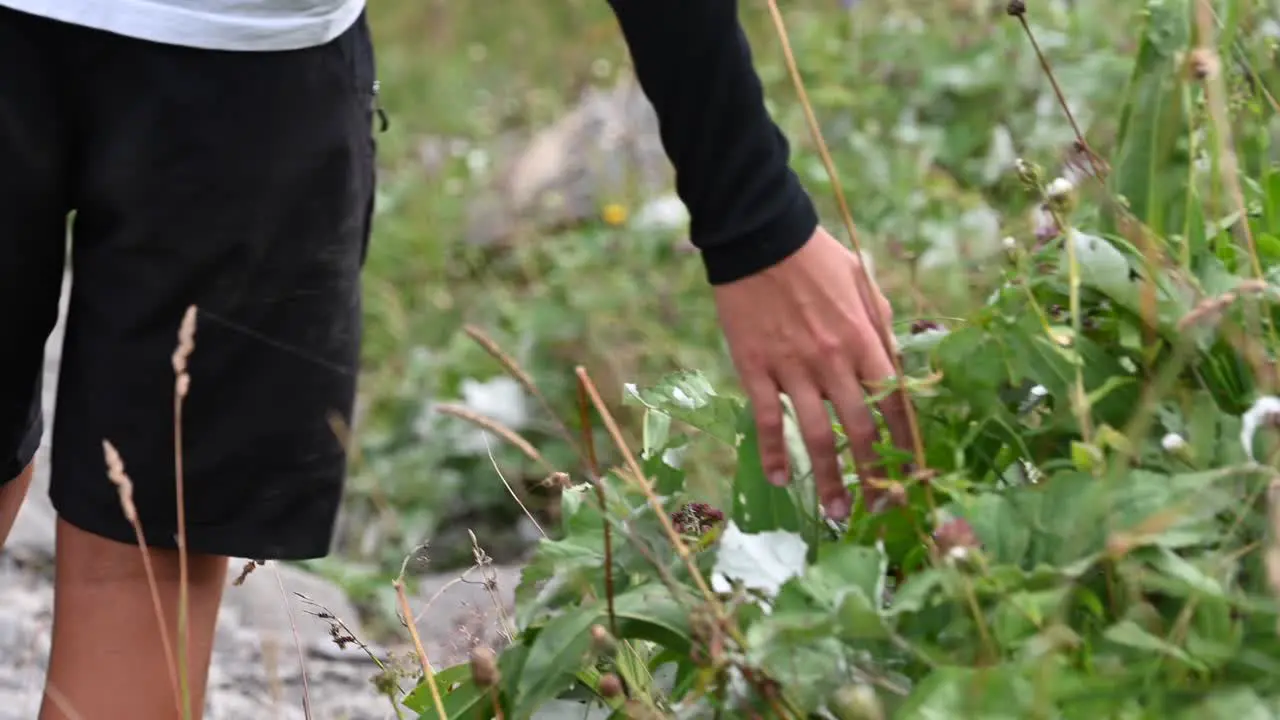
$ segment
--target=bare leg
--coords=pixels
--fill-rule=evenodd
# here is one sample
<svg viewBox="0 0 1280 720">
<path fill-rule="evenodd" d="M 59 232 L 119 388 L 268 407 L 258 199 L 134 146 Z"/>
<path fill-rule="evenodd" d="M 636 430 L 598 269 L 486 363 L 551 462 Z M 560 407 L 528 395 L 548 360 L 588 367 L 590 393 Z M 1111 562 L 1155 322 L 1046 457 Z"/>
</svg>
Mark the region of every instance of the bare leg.
<svg viewBox="0 0 1280 720">
<path fill-rule="evenodd" d="M 24 500 L 33 477 L 34 464 L 28 466 L 18 477 L 0 487 L 0 547 L 2 547 L 10 532 Z"/>
<path fill-rule="evenodd" d="M 55 608 L 51 662 L 40 720 L 73 720 L 81 716 L 93 720 L 176 720 L 183 717 L 173 691 L 149 585 L 139 547 L 102 538 L 59 520 L 57 531 Z M 186 665 L 193 718 L 201 718 L 217 613 L 226 579 L 227 557 L 194 554 L 189 557 L 189 641 Z M 173 653 L 177 654 L 179 576 L 176 550 L 149 550 Z"/>
</svg>

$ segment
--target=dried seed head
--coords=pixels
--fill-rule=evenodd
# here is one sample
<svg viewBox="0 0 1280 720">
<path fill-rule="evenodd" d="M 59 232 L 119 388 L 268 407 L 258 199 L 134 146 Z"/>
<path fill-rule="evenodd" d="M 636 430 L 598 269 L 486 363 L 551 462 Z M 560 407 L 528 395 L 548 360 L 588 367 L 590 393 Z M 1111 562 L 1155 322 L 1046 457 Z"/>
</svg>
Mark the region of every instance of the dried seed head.
<svg viewBox="0 0 1280 720">
<path fill-rule="evenodd" d="M 927 319 L 919 319 L 912 322 L 910 329 L 911 335 L 916 335 L 931 331 L 940 331 L 945 329 L 943 325 L 933 320 Z"/>
<path fill-rule="evenodd" d="M 556 471 L 547 476 L 542 483 L 544 487 L 564 489 L 569 488 L 572 484 L 571 478 L 567 473 L 560 471 Z"/>
<path fill-rule="evenodd" d="M 194 335 L 196 327 L 196 306 L 192 305 L 188 307 L 181 322 L 178 334 L 178 343 L 172 357 L 172 363 L 175 375 L 184 375 L 187 371 L 187 362 L 194 349 Z"/>
<path fill-rule="evenodd" d="M 136 507 L 133 501 L 133 488 L 131 480 L 125 471 L 122 459 L 115 447 L 105 438 L 102 442 L 109 480 L 116 486 L 122 512 L 130 523 L 136 525 L 138 517 Z"/>
<path fill-rule="evenodd" d="M 1006 13 L 1010 16 L 1022 18 L 1026 12 L 1026 5 L 1025 0 L 1010 0 L 1006 7 Z"/>
<path fill-rule="evenodd" d="M 1197 48 L 1190 53 L 1188 64 L 1192 75 L 1196 80 L 1205 80 L 1216 76 L 1220 67 L 1218 56 L 1211 50 L 1207 48 Z"/>
<path fill-rule="evenodd" d="M 494 687 L 500 681 L 501 675 L 494 652 L 489 647 L 479 646 L 472 650 L 470 660 L 472 678 L 476 685 L 482 688 Z"/>
<path fill-rule="evenodd" d="M 611 673 L 607 673 L 600 678 L 599 685 L 599 692 L 602 697 L 609 699 L 620 697 L 623 693 L 623 687 L 620 678 L 615 674 Z"/>
</svg>

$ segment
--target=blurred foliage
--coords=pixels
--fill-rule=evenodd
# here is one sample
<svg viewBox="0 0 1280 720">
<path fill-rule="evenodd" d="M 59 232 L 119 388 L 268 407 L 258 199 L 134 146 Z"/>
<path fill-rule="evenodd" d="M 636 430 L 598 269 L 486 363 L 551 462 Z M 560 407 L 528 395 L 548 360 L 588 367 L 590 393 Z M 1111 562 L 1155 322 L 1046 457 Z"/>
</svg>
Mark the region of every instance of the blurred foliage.
<svg viewBox="0 0 1280 720">
<path fill-rule="evenodd" d="M 589 368 L 611 402 L 621 403 L 624 383 L 646 384 L 677 368 L 699 368 L 718 387 L 734 380 L 697 255 L 679 250 L 683 236 L 598 222 L 539 237 L 500 254 L 467 245 L 463 231 L 469 202 L 510 151 L 506 138 L 534 133 L 565 114 L 586 86 L 611 86 L 629 72 L 625 47 L 606 2 L 580 0 L 481 3 L 452 0 L 381 0 L 370 7 L 389 131 L 378 135 L 382 188 L 366 276 L 366 346 L 358 445 L 336 556 L 320 565 L 354 583 L 377 583 L 417 544 L 430 540 L 436 569 L 469 562 L 469 526 L 500 560 L 525 549 L 528 543 L 511 532 L 521 515 L 494 466 L 515 486 L 542 479 L 546 472 L 500 439 L 478 448 L 465 422 L 432 413 L 433 403 L 462 399 L 466 387 L 503 375 L 502 366 L 460 330 L 467 323 L 483 329 L 526 369 L 560 415 L 571 415 L 576 402 L 572 370 L 579 362 Z M 1022 31 L 997 1 L 930 0 L 921 4 L 866 0 L 847 8 L 835 0 L 798 0 L 785 5 L 793 45 L 868 252 L 902 327 L 916 318 L 957 316 L 998 283 L 999 238 L 1031 229 L 1034 205 L 1009 171 L 1016 156 L 1058 167 L 1074 136 Z M 1029 20 L 1078 121 L 1104 156 L 1116 134 L 1138 35 L 1140 4 L 1079 0 L 1038 4 Z M 839 230 L 829 185 L 809 136 L 763 2 L 743 0 L 742 13 L 775 118 L 793 142 L 793 163 L 835 232 Z M 717 502 L 724 474 L 734 469 L 732 454 L 713 448 L 691 450 L 688 480 Z M 573 453 L 537 409 L 521 432 L 552 464 L 572 471 Z M 638 439 L 640 414 L 618 407 L 631 439 Z M 427 168 L 425 146 L 448 149 L 438 167 Z M 531 497 L 538 512 L 558 509 L 535 491 Z M 639 208 L 649 197 L 615 198 L 626 209 Z"/>
</svg>

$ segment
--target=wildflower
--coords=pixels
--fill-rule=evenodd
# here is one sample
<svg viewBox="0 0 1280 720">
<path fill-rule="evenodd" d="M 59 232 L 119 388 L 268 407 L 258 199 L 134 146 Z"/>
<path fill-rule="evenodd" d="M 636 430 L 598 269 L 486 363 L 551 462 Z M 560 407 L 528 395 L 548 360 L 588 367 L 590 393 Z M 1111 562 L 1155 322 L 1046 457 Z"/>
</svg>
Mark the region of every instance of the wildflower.
<svg viewBox="0 0 1280 720">
<path fill-rule="evenodd" d="M 1074 185 L 1071 181 L 1064 177 L 1059 177 L 1052 181 L 1046 189 L 1047 196 L 1051 199 L 1055 199 L 1069 195 L 1074 189 Z"/>
<path fill-rule="evenodd" d="M 695 502 L 686 504 L 671 514 L 670 519 L 679 531 L 687 535 L 699 537 L 711 531 L 716 524 L 724 520 L 723 512 L 704 503 Z"/>
<path fill-rule="evenodd" d="M 616 227 L 623 225 L 628 220 L 628 212 L 624 205 L 616 203 L 611 203 L 604 206 L 602 213 L 602 218 L 605 223 L 611 226 Z"/>
<path fill-rule="evenodd" d="M 1017 175 L 1021 182 L 1029 188 L 1038 188 L 1040 181 L 1040 170 L 1036 165 L 1021 158 L 1017 158 L 1014 164 Z"/>
<path fill-rule="evenodd" d="M 932 320 L 920 319 L 915 321 L 911 324 L 910 331 L 912 335 L 916 335 L 931 331 L 940 331 L 945 329 L 941 324 Z"/>
<path fill-rule="evenodd" d="M 1175 453 L 1186 447 L 1186 441 L 1180 434 L 1170 432 L 1162 437 L 1161 442 L 1161 446 L 1166 452 Z"/>
<path fill-rule="evenodd" d="M 1061 231 L 1056 219 L 1047 204 L 1041 204 L 1037 209 L 1033 218 L 1034 232 L 1036 239 L 1038 243 L 1045 243 L 1057 237 Z"/>
<path fill-rule="evenodd" d="M 948 556 L 960 560 L 966 556 L 968 548 L 977 547 L 980 543 L 971 525 L 965 520 L 961 518 L 953 518 L 945 523 L 934 532 L 933 536 L 939 551 Z"/>
<path fill-rule="evenodd" d="M 1017 242 L 1015 238 L 1011 236 L 1005 236 L 1001 242 L 1003 249 L 1008 252 L 1013 252 L 1017 247 Z"/>
<path fill-rule="evenodd" d="M 1049 209 L 1061 214 L 1068 213 L 1074 206 L 1075 199 L 1074 194 L 1075 186 L 1072 181 L 1064 177 L 1058 177 L 1046 187 L 1045 192 Z"/>
</svg>

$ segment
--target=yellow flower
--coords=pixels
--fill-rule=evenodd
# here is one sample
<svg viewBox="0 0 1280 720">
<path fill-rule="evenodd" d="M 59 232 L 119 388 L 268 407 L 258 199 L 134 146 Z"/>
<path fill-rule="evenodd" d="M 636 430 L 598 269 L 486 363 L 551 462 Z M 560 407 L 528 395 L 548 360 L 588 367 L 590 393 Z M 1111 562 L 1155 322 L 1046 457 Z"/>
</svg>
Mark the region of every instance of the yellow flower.
<svg viewBox="0 0 1280 720">
<path fill-rule="evenodd" d="M 616 203 L 611 203 L 604 206 L 602 210 L 602 219 L 607 224 L 615 227 L 623 225 L 628 220 L 628 211 L 623 205 Z"/>
</svg>

